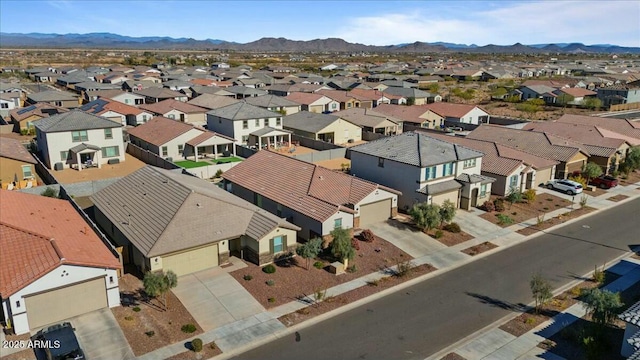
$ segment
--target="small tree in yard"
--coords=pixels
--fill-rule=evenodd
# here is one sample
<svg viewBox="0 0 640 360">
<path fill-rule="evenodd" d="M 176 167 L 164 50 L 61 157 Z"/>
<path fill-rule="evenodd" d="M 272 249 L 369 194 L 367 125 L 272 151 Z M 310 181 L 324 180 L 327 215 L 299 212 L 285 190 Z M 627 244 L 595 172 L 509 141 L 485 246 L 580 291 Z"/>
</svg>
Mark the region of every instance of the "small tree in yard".
<svg viewBox="0 0 640 360">
<path fill-rule="evenodd" d="M 168 304 L 166 295 L 170 289 L 177 287 L 177 275 L 172 271 L 170 270 L 165 273 L 161 271 L 159 272 L 147 272 L 144 277 L 143 282 L 144 290 L 149 296 L 154 297 L 162 296 L 165 309 L 168 309 Z"/>
<path fill-rule="evenodd" d="M 356 252 L 351 242 L 351 237 L 349 231 L 346 229 L 340 228 L 336 228 L 330 233 L 333 238 L 331 245 L 331 251 L 333 256 L 339 259 L 343 259 L 344 268 L 348 268 L 348 262 L 354 258 Z"/>
<path fill-rule="evenodd" d="M 296 250 L 297 254 L 306 260 L 306 265 L 307 271 L 309 268 L 310 260 L 318 256 L 321 250 L 322 246 L 322 239 L 318 238 L 313 238 L 305 243 L 298 246 Z"/>
<path fill-rule="evenodd" d="M 640 168 L 640 146 L 633 146 L 629 151 L 625 159 L 621 165 L 621 171 L 625 172 L 626 176 L 630 172 Z"/>
<path fill-rule="evenodd" d="M 440 207 L 434 204 L 428 204 L 425 202 L 416 204 L 410 209 L 409 213 L 417 226 L 422 229 L 427 231 L 432 229 L 438 226 L 441 222 Z"/>
<path fill-rule="evenodd" d="M 539 313 L 541 308 L 552 298 L 551 286 L 546 279 L 545 279 L 539 274 L 534 274 L 530 281 L 530 287 L 534 300 L 536 313 Z"/>
<path fill-rule="evenodd" d="M 522 201 L 523 197 L 523 195 L 519 188 L 515 187 L 517 186 L 512 186 L 509 191 L 508 195 L 504 198 L 510 203 L 510 208 L 514 203 Z"/>
<path fill-rule="evenodd" d="M 582 169 L 582 176 L 587 178 L 586 179 L 587 184 L 589 183 L 591 179 L 599 176 L 603 173 L 602 168 L 598 165 L 592 162 L 589 162 L 584 165 Z"/>
<path fill-rule="evenodd" d="M 599 325 L 600 330 L 615 321 L 617 315 L 623 304 L 620 298 L 620 294 L 611 292 L 607 290 L 602 290 L 599 288 L 592 288 L 590 289 L 583 289 L 582 293 L 584 305 L 587 311 L 591 316 L 594 323 Z"/>
<path fill-rule="evenodd" d="M 451 201 L 447 199 L 443 203 L 439 210 L 439 214 L 441 219 L 441 222 L 440 227 L 443 227 L 445 223 L 446 224 L 451 222 L 454 218 L 456 213 L 456 208 L 455 204 Z"/>
</svg>

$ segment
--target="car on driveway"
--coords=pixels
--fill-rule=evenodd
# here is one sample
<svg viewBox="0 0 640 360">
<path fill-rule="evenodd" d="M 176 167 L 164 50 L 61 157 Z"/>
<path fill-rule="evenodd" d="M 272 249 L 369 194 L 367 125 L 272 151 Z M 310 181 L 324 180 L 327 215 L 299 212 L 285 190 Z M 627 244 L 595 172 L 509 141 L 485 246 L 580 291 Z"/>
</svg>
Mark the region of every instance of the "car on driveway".
<svg viewBox="0 0 640 360">
<path fill-rule="evenodd" d="M 600 188 L 605 189 L 609 189 L 618 185 L 618 180 L 614 177 L 607 175 L 601 175 L 601 176 L 591 179 L 591 184 Z"/>
<path fill-rule="evenodd" d="M 76 360 L 84 359 L 84 353 L 79 344 L 75 334 L 75 330 L 68 321 L 64 323 L 50 326 L 39 331 L 33 336 L 36 349 L 43 350 L 47 360 L 65 360 L 69 359 Z"/>
<path fill-rule="evenodd" d="M 571 180 L 563 179 L 554 179 L 556 180 L 551 180 L 546 183 L 546 188 L 554 190 L 564 192 L 569 195 L 575 195 L 583 192 L 583 186 L 579 183 Z"/>
</svg>

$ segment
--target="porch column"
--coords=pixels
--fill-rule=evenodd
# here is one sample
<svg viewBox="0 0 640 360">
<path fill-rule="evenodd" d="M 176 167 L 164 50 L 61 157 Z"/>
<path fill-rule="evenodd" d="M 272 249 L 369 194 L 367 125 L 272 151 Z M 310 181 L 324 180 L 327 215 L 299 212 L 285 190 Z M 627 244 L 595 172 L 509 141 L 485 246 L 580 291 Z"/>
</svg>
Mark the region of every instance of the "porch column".
<svg viewBox="0 0 640 360">
<path fill-rule="evenodd" d="M 292 144 L 291 141 L 291 133 L 288 133 L 288 142 L 290 148 Z"/>
<path fill-rule="evenodd" d="M 213 146 L 214 159 L 217 159 L 217 146 L 215 143 Z"/>
<path fill-rule="evenodd" d="M 198 157 L 198 146 L 195 146 L 194 144 L 193 149 L 194 147 L 195 161 L 197 162 L 199 158 Z"/>
<path fill-rule="evenodd" d="M 82 171 L 82 164 L 80 159 L 81 157 L 79 153 L 77 153 L 76 156 L 77 163 L 78 169 L 78 171 Z"/>
<path fill-rule="evenodd" d="M 258 136 L 258 150 L 262 150 L 262 137 Z"/>
<path fill-rule="evenodd" d="M 101 154 L 101 150 L 95 152 L 98 166 L 99 170 L 101 167 L 101 159 L 102 161 L 101 156 L 102 158 Z"/>
<path fill-rule="evenodd" d="M 233 155 L 235 158 L 236 154 L 235 145 L 236 144 L 232 143 L 229 145 L 227 146 L 231 146 Z"/>
</svg>

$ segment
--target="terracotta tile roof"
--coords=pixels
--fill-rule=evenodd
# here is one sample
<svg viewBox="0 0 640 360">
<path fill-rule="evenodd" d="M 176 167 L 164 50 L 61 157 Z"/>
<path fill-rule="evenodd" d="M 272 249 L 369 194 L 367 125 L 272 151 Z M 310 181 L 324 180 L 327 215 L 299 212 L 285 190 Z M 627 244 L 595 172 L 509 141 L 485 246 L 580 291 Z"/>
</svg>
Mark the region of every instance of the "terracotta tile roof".
<svg viewBox="0 0 640 360">
<path fill-rule="evenodd" d="M 129 134 L 151 144 L 159 146 L 164 144 L 178 136 L 196 128 L 192 125 L 178 121 L 159 116 L 153 118 L 148 122 L 133 128 L 127 130 Z"/>
<path fill-rule="evenodd" d="M 257 153 L 224 173 L 223 178 L 261 195 L 297 212 L 319 221 L 323 222 L 340 210 L 349 212 L 353 211 L 346 205 L 359 203 L 368 195 L 377 189 L 391 190 L 370 182 L 293 158 L 266 150 Z"/>
<path fill-rule="evenodd" d="M 406 121 L 419 124 L 427 120 L 420 117 L 429 111 L 428 110 L 425 105 L 418 105 L 408 106 L 402 105 L 384 104 L 376 106 L 375 111 L 382 114 L 400 119 Z"/>
<path fill-rule="evenodd" d="M 50 114 L 54 115 L 58 113 L 68 112 L 70 110 L 67 109 L 48 104 L 49 103 L 35 103 L 37 104 L 27 106 L 22 108 L 13 109 L 10 113 L 11 118 L 15 119 L 16 121 L 20 121 L 29 117 L 35 115 L 42 117 L 46 117 L 50 116 Z"/>
<path fill-rule="evenodd" d="M 535 132 L 492 125 L 485 124 L 478 127 L 467 135 L 468 138 L 495 142 L 502 145 L 531 153 L 535 155 L 559 161 L 567 162 L 580 151 L 589 156 L 583 145 L 575 142 L 545 133 Z"/>
<path fill-rule="evenodd" d="M 316 93 L 291 92 L 291 94 L 285 97 L 285 99 L 296 102 L 297 103 L 306 105 L 310 105 L 314 103 L 323 98 L 330 99 L 323 95 Z M 330 102 L 325 100 L 322 104 Z"/>
<path fill-rule="evenodd" d="M 215 82 L 215 80 L 209 79 L 199 78 L 196 78 L 189 80 L 191 83 L 198 85 L 208 86 L 212 86 Z"/>
<path fill-rule="evenodd" d="M 382 98 L 384 95 L 383 93 L 377 90 L 369 89 L 361 89 L 355 88 L 350 91 L 350 95 L 358 98 L 361 100 L 369 100 L 376 101 Z"/>
<path fill-rule="evenodd" d="M 320 90 L 315 93 L 324 95 L 333 100 L 340 102 L 346 102 L 350 101 L 354 99 L 354 97 L 350 96 L 349 92 L 345 91 L 337 90 Z"/>
<path fill-rule="evenodd" d="M 529 123 L 522 129 L 551 134 L 580 143 L 587 147 L 596 147 L 589 151 L 592 155 L 607 156 L 611 156 L 617 151 L 619 147 L 624 145 L 626 141 L 622 139 L 606 137 L 602 135 L 595 126 L 572 124 L 568 123 L 548 122 L 537 122 L 533 123 Z M 601 151 L 596 149 L 601 147 Z M 607 152 L 605 149 L 609 149 Z"/>
<path fill-rule="evenodd" d="M 12 159 L 27 163 L 36 164 L 37 162 L 33 156 L 29 152 L 22 144 L 19 140 L 10 138 L 3 138 L 0 142 L 0 157 Z"/>
<path fill-rule="evenodd" d="M 209 131 L 204 131 L 203 133 L 188 141 L 185 143 L 193 146 L 197 146 L 205 141 L 214 137 L 218 137 L 223 138 L 231 142 L 235 142 L 236 140 L 232 138 L 215 132 Z"/>
<path fill-rule="evenodd" d="M 101 115 L 110 111 L 112 111 L 122 115 L 137 115 L 142 113 L 146 111 L 139 108 L 132 106 L 113 100 L 106 98 L 100 98 L 83 105 L 80 108 L 80 110 L 96 115 Z"/>
<path fill-rule="evenodd" d="M 597 93 L 593 91 L 587 89 L 581 88 L 562 88 L 558 90 L 574 97 L 595 96 Z"/>
<path fill-rule="evenodd" d="M 117 269 L 121 267 L 120 263 L 68 201 L 13 191 L 0 190 L 0 262 L 0 296 L 6 298 L 39 278 L 60 264 Z"/>
<path fill-rule="evenodd" d="M 478 108 L 483 111 L 484 111 L 475 105 L 459 104 L 453 103 L 438 102 L 424 105 L 424 107 L 441 116 L 446 117 L 456 118 L 460 118 L 464 116 L 474 109 Z"/>
<path fill-rule="evenodd" d="M 640 128 L 636 127 L 633 122 L 623 119 L 604 117 L 566 114 L 556 120 L 557 122 L 577 124 L 590 125 L 626 136 L 640 140 Z"/>
<path fill-rule="evenodd" d="M 208 110 L 201 107 L 172 99 L 167 99 L 156 103 L 140 105 L 139 108 L 150 111 L 157 114 L 162 115 L 166 114 L 173 110 L 177 110 L 186 114 L 199 113 L 204 113 Z"/>
</svg>

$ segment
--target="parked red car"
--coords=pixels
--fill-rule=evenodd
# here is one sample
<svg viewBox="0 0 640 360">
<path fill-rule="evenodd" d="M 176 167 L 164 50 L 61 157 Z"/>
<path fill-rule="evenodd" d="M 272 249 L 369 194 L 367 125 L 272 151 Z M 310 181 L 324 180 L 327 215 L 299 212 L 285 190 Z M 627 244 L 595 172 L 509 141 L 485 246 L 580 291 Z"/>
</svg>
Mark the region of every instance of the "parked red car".
<svg viewBox="0 0 640 360">
<path fill-rule="evenodd" d="M 605 189 L 609 189 L 618 185 L 618 180 L 614 177 L 607 175 L 601 175 L 601 176 L 591 179 L 591 184 L 600 188 Z"/>
</svg>

